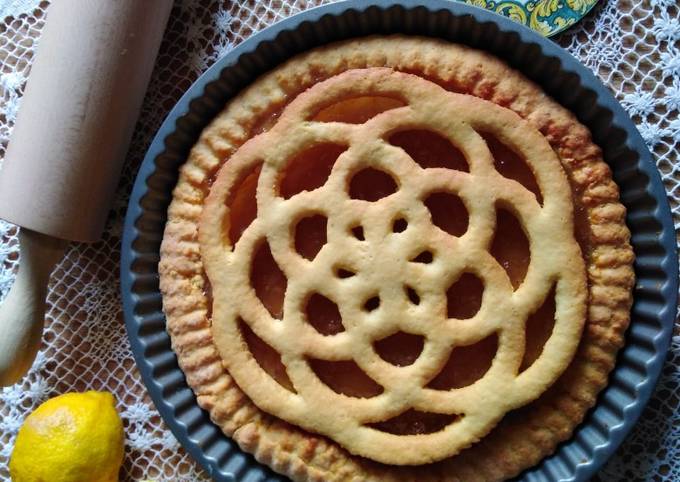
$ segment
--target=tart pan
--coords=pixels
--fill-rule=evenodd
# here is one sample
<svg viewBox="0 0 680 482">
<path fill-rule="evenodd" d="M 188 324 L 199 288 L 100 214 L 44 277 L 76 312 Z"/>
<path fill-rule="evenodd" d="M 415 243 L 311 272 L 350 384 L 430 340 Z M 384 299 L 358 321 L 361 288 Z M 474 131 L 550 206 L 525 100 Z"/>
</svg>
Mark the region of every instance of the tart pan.
<svg viewBox="0 0 680 482">
<path fill-rule="evenodd" d="M 639 417 L 658 379 L 670 342 L 677 305 L 678 267 L 674 229 L 666 194 L 654 161 L 631 120 L 604 85 L 587 69 L 560 47 L 529 29 L 493 13 L 460 3 L 443 0 L 400 2 L 390 0 L 340 2 L 316 8 L 288 18 L 250 37 L 208 69 L 192 86 L 170 112 L 153 141 L 140 168 L 129 203 L 122 242 L 121 285 L 125 321 L 132 349 L 143 380 L 160 414 L 182 445 L 216 481 L 279 481 L 286 480 L 241 451 L 203 412 L 178 365 L 166 331 L 157 268 L 166 215 L 180 167 L 204 127 L 219 113 L 227 101 L 257 77 L 296 54 L 333 41 L 364 35 L 398 33 L 438 37 L 492 53 L 540 85 L 549 95 L 576 114 L 580 122 L 590 128 L 595 142 L 599 145 L 621 191 L 621 200 L 628 210 L 627 222 L 636 256 L 635 269 L 637 278 L 630 329 L 607 386 L 571 439 L 557 447 L 556 452 L 515 479 L 522 482 L 557 481 L 587 481 L 616 450 Z"/>
</svg>

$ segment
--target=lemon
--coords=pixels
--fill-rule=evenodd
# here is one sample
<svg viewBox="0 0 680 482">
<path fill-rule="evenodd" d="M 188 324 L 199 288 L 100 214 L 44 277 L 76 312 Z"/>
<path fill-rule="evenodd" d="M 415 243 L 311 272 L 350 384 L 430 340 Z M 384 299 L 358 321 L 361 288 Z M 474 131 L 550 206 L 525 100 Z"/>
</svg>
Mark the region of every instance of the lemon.
<svg viewBox="0 0 680 482">
<path fill-rule="evenodd" d="M 9 466 L 12 482 L 116 482 L 123 457 L 124 439 L 122 422 L 114 406 L 114 398 L 110 393 L 90 391 L 85 393 L 68 393 L 46 401 L 27 417 L 18 433 Z"/>
</svg>

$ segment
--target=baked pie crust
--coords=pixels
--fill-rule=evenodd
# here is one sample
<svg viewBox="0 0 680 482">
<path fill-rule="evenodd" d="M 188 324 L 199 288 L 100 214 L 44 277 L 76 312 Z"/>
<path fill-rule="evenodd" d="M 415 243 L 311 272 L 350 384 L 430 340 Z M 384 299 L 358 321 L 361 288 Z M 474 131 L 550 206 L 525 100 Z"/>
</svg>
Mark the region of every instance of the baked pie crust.
<svg viewBox="0 0 680 482">
<path fill-rule="evenodd" d="M 174 350 L 198 401 L 227 435 L 262 462 L 296 480 L 503 480 L 538 462 L 571 434 L 606 383 L 630 317 L 633 254 L 616 185 L 587 129 L 531 82 L 489 54 L 437 40 L 397 36 L 359 39 L 326 46 L 296 57 L 259 79 L 230 102 L 202 134 L 181 171 L 168 214 L 159 267 L 163 303 Z M 407 140 L 409 131 L 434 132 L 459 151 L 458 167 L 422 164 L 417 152 L 427 140 Z M 530 253 L 523 268 L 515 269 L 513 258 L 501 259 L 503 249 L 517 243 L 502 230 L 501 210 L 518 220 Z M 467 219 L 459 233 L 438 222 L 433 196 L 452 194 Z M 324 218 L 327 242 L 310 254 L 299 245 L 312 242 L 297 236 L 298 225 Z M 321 328 L 310 322 L 309 301 L 316 296 L 335 307 L 341 320 Z M 349 388 L 338 386 L 333 364 L 350 363 L 373 381 L 353 394 L 360 377 L 351 375 Z M 466 304 L 469 293 L 449 293 L 470 277 L 480 281 L 479 304 L 467 315 L 450 306 Z M 290 171 L 295 160 L 305 155 L 327 171 L 318 182 Z M 378 348 L 401 335 L 420 340 L 419 351 L 405 362 L 402 341 L 387 356 Z M 255 279 L 262 259 L 278 266 L 284 289 Z M 458 368 L 449 368 L 458 348 L 486 346 L 494 338 L 487 364 L 480 370 L 483 348 L 457 355 Z M 501 157 L 515 153 L 531 171 L 506 171 Z M 393 188 L 370 200 L 366 196 L 393 182 Z M 533 334 L 550 317 L 550 331 Z M 419 253 L 430 253 L 429 261 L 416 263 Z M 249 194 L 257 207 L 247 207 Z"/>
</svg>

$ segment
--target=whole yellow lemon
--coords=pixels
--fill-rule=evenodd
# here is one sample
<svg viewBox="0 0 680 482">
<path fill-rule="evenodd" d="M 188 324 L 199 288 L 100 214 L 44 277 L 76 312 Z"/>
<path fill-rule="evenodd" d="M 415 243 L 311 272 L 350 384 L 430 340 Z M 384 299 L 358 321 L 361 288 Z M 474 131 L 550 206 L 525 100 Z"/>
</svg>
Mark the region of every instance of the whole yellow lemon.
<svg viewBox="0 0 680 482">
<path fill-rule="evenodd" d="M 124 451 L 124 439 L 123 426 L 114 404 L 114 398 L 110 393 L 90 391 L 85 393 L 68 393 L 46 401 L 27 417 L 18 433 L 9 465 L 12 482 L 117 482 Z"/>
</svg>

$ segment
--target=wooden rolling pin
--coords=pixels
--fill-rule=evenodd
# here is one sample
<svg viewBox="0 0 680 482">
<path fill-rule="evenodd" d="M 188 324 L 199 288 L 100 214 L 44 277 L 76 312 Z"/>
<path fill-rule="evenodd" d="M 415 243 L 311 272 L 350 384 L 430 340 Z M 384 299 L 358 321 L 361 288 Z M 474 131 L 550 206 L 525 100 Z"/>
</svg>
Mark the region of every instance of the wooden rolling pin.
<svg viewBox="0 0 680 482">
<path fill-rule="evenodd" d="M 20 266 L 17 279 L 0 309 L 0 385 L 5 386 L 17 382 L 31 366 L 41 342 L 48 279 L 53 268 L 63 255 L 67 241 L 96 242 L 102 233 L 134 127 L 172 5 L 172 0 L 56 0 L 48 9 L 46 22 L 18 116 L 0 173 L 0 217 L 20 226 Z"/>
</svg>

